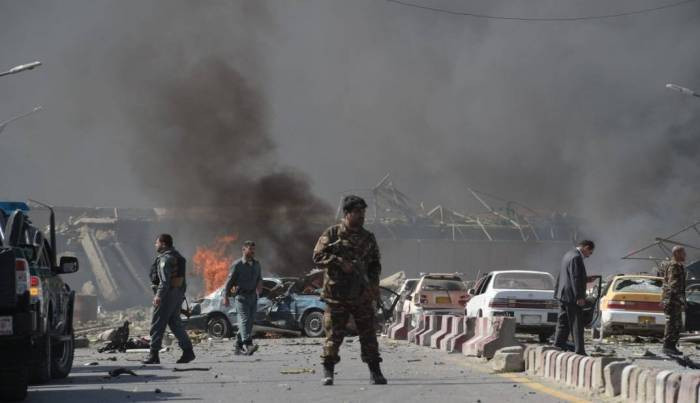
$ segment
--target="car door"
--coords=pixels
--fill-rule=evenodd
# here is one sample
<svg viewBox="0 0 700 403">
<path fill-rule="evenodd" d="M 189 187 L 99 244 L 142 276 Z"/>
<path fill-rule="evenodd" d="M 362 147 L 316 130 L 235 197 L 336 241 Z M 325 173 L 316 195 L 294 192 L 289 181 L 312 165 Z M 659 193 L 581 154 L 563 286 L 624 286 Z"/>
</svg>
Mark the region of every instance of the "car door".
<svg viewBox="0 0 700 403">
<path fill-rule="evenodd" d="M 478 312 L 484 310 L 486 301 L 488 297 L 486 293 L 492 277 L 493 276 L 489 274 L 478 284 L 478 288 L 475 289 L 475 294 L 470 300 L 467 304 L 468 309 L 467 316 L 474 317 L 478 316 Z"/>
<path fill-rule="evenodd" d="M 37 273 L 40 278 L 44 296 L 46 309 L 51 309 L 51 317 L 49 317 L 49 326 L 52 331 L 55 331 L 57 326 L 61 324 L 65 325 L 67 297 L 63 282 L 59 277 L 52 269 L 49 245 L 47 241 L 42 239 L 37 246 L 36 265 Z"/>
</svg>

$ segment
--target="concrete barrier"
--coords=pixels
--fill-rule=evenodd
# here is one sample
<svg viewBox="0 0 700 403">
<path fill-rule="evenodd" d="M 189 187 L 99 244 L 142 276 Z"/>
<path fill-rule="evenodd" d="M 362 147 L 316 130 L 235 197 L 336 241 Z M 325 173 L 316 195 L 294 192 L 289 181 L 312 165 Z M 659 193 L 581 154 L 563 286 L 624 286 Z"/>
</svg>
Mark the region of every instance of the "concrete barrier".
<svg viewBox="0 0 700 403">
<path fill-rule="evenodd" d="M 462 348 L 463 355 L 482 357 L 491 359 L 497 350 L 504 347 L 516 346 L 520 344 L 515 339 L 515 329 L 516 323 L 515 318 L 509 317 L 495 317 L 491 318 L 479 318 L 476 320 L 475 333 L 474 337 L 463 343 Z"/>
<path fill-rule="evenodd" d="M 675 372 L 671 370 L 663 370 L 658 373 L 655 378 L 654 401 L 660 403 L 664 403 L 665 399 L 666 387 L 667 381 L 670 375 Z"/>
<path fill-rule="evenodd" d="M 593 392 L 597 393 L 601 393 L 605 392 L 606 385 L 605 380 L 604 368 L 609 364 L 613 362 L 617 362 L 624 361 L 624 358 L 610 357 L 595 357 L 593 363 L 592 370 L 591 387 Z"/>
<path fill-rule="evenodd" d="M 636 379 L 637 373 L 640 368 L 636 365 L 627 365 L 623 370 L 621 374 L 621 383 L 620 394 L 622 399 L 625 400 L 632 399 L 634 394 L 637 394 L 630 391 L 632 382 L 636 383 Z"/>
<path fill-rule="evenodd" d="M 545 358 L 543 376 L 547 378 L 554 378 L 556 371 L 556 362 L 560 354 L 564 354 L 559 350 L 550 350 L 545 352 Z"/>
<path fill-rule="evenodd" d="M 578 377 L 576 383 L 576 387 L 583 390 L 588 391 L 592 390 L 592 383 L 593 373 L 592 369 L 595 359 L 592 357 L 583 357 L 580 362 L 578 372 Z"/>
<path fill-rule="evenodd" d="M 553 379 L 559 382 L 564 382 L 566 377 L 567 363 L 569 358 L 570 358 L 576 355 L 571 352 L 562 352 L 557 355 L 555 362 L 555 366 L 554 371 L 551 375 L 553 375 Z"/>
<path fill-rule="evenodd" d="M 434 315 L 429 315 L 429 319 L 428 323 L 427 330 L 418 335 L 418 346 L 430 347 L 431 338 L 440 330 L 442 322 L 442 316 Z"/>
<path fill-rule="evenodd" d="M 677 372 L 672 372 L 667 378 L 665 384 L 664 398 L 663 402 L 681 402 L 678 398 L 679 394 L 681 379 L 682 378 L 681 374 Z"/>
<path fill-rule="evenodd" d="M 452 315 L 442 315 L 441 321 L 440 330 L 434 334 L 431 338 L 430 343 L 430 348 L 440 348 L 441 342 L 447 335 L 451 333 L 452 327 L 452 319 L 456 316 Z"/>
<path fill-rule="evenodd" d="M 548 370 L 549 360 L 547 356 L 548 352 L 551 356 L 554 353 L 562 351 L 557 348 L 552 346 L 545 346 L 536 348 L 535 357 L 535 374 L 541 376 L 545 377 Z"/>
<path fill-rule="evenodd" d="M 457 335 L 449 338 L 446 343 L 448 352 L 462 352 L 462 347 L 465 342 L 469 340 L 473 337 L 475 332 L 475 328 L 476 318 L 471 318 L 463 317 L 460 321 L 461 323 L 457 326 L 462 330 L 459 330 Z"/>
<path fill-rule="evenodd" d="M 576 355 L 570 359 L 568 364 L 567 371 L 566 384 L 573 387 L 578 387 L 578 382 L 580 366 L 582 359 L 587 357 L 580 355 Z"/>
<path fill-rule="evenodd" d="M 426 320 L 427 315 L 424 314 L 416 315 L 417 325 L 408 333 L 407 338 L 410 343 L 417 344 L 417 336 L 425 330 L 427 325 Z"/>
<path fill-rule="evenodd" d="M 603 368 L 605 388 L 605 395 L 609 397 L 615 397 L 621 394 L 621 384 L 622 372 L 626 367 L 632 365 L 627 361 L 622 361 L 620 362 L 613 362 L 607 365 Z"/>
<path fill-rule="evenodd" d="M 637 397 L 637 401 L 644 403 L 654 403 L 655 399 L 656 379 L 657 375 L 662 371 L 658 369 L 650 368 L 642 371 L 639 377 L 638 384 Z"/>
<path fill-rule="evenodd" d="M 388 337 L 395 340 L 407 340 L 408 334 L 411 329 L 411 323 L 412 315 L 402 312 L 398 321 L 394 325 L 390 327 L 388 333 Z"/>
<path fill-rule="evenodd" d="M 681 377 L 681 379 L 678 394 L 678 402 L 698 402 L 700 399 L 698 388 L 700 387 L 700 373 L 696 372 L 684 372 Z"/>
<path fill-rule="evenodd" d="M 539 346 L 530 344 L 525 346 L 523 357 L 524 357 L 525 372 L 530 375 L 534 374 L 534 368 L 535 360 L 534 356 L 536 349 Z"/>
<path fill-rule="evenodd" d="M 448 342 L 462 332 L 464 324 L 463 316 L 459 315 L 450 315 L 450 325 L 449 323 L 450 330 L 440 341 L 439 348 L 444 351 L 449 352 L 448 347 Z"/>
</svg>

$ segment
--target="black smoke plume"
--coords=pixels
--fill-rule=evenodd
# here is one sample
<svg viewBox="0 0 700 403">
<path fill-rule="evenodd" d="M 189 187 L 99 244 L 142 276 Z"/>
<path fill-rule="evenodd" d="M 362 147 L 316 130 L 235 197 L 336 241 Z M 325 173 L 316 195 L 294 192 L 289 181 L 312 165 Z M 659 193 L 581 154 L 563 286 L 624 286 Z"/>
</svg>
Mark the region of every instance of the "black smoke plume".
<svg viewBox="0 0 700 403">
<path fill-rule="evenodd" d="M 181 211 L 204 211 L 197 233 L 225 234 L 234 233 L 241 239 L 255 239 L 268 271 L 287 275 L 298 274 L 309 269 L 312 248 L 323 222 L 331 216 L 331 208 L 312 193 L 306 177 L 293 169 L 279 165 L 274 142 L 267 131 L 265 102 L 259 91 L 241 74 L 225 61 L 213 57 L 204 59 L 188 70 L 152 83 L 148 90 L 148 108 L 133 110 L 140 140 L 133 164 L 147 188 L 156 194 L 162 205 Z M 195 240 L 190 236 L 192 242 L 206 244 L 212 238 Z M 201 224 L 209 230 L 201 232 Z"/>
</svg>

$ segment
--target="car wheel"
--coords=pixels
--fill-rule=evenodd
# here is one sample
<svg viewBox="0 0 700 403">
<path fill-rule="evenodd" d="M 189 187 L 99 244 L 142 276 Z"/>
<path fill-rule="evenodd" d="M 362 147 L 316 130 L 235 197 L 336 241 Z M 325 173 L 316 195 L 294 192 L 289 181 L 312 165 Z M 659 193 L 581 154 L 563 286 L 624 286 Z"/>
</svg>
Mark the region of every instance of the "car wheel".
<svg viewBox="0 0 700 403">
<path fill-rule="evenodd" d="M 15 368 L 11 368 L 0 372 L 0 401 L 20 401 L 25 399 L 27 395 L 28 383 L 28 370 L 23 364 L 19 364 L 19 366 Z"/>
<path fill-rule="evenodd" d="M 52 346 L 52 353 L 53 355 L 51 363 L 52 367 L 51 372 L 52 377 L 56 379 L 66 378 L 69 374 L 72 368 L 74 355 L 74 336 L 72 332 L 69 339 L 57 343 Z"/>
<path fill-rule="evenodd" d="M 304 334 L 308 337 L 320 337 L 324 336 L 325 332 L 324 325 L 324 315 L 322 311 L 312 311 L 305 315 L 303 322 L 303 326 Z"/>
<path fill-rule="evenodd" d="M 51 371 L 52 367 L 52 344 L 50 336 L 47 334 L 37 339 L 36 351 L 37 359 L 37 366 L 33 369 L 32 380 L 33 382 L 40 383 L 48 382 L 52 377 Z"/>
<path fill-rule="evenodd" d="M 207 323 L 207 332 L 212 338 L 219 339 L 230 337 L 231 331 L 231 326 L 228 320 L 224 315 L 220 314 L 216 314 L 211 316 Z"/>
</svg>

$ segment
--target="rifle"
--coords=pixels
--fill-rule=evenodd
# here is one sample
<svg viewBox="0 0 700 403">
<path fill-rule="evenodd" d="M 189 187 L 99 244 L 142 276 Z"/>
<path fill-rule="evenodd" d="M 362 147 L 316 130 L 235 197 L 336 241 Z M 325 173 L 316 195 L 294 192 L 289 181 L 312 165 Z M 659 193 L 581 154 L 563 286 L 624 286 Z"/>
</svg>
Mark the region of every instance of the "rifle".
<svg viewBox="0 0 700 403">
<path fill-rule="evenodd" d="M 343 261 L 351 263 L 355 276 L 359 278 L 363 286 L 368 289 L 372 288 L 372 287 L 367 276 L 367 269 L 361 270 L 360 266 L 365 267 L 365 259 L 367 254 L 367 250 L 363 251 L 363 255 L 359 257 L 350 256 L 346 248 L 341 244 L 342 240 L 339 236 L 336 241 L 328 244 L 325 249 L 330 253 L 341 257 Z"/>
</svg>

